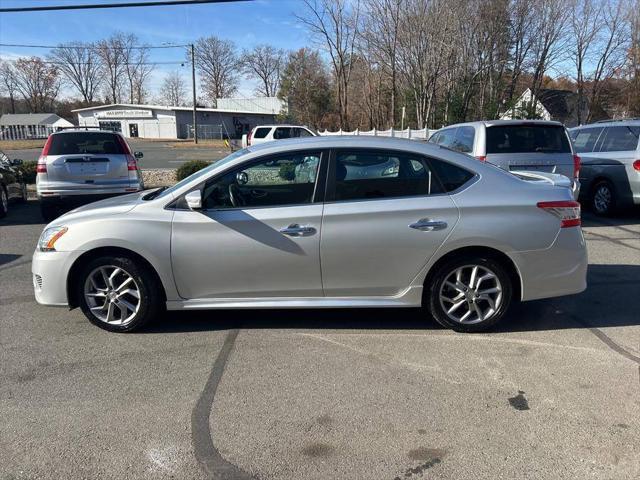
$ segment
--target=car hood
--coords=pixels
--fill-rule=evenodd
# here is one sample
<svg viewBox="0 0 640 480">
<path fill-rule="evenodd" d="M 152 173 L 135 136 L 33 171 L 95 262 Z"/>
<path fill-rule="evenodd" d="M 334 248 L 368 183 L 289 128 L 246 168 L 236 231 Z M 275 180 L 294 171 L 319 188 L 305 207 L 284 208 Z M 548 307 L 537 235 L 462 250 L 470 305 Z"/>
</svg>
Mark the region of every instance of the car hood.
<svg viewBox="0 0 640 480">
<path fill-rule="evenodd" d="M 130 211 L 143 201 L 142 197 L 149 192 L 138 192 L 110 198 L 91 203 L 77 208 L 57 218 L 52 224 L 63 224 L 67 222 L 79 220 L 97 216 L 103 217 L 110 215 L 122 214 Z"/>
</svg>

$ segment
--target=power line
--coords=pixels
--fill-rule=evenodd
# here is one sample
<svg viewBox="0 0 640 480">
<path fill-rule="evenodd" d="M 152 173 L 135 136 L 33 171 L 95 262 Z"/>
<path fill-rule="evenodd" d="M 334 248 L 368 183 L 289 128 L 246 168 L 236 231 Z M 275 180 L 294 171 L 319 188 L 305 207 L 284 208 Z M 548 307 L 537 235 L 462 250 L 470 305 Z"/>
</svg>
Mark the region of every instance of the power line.
<svg viewBox="0 0 640 480">
<path fill-rule="evenodd" d="M 0 43 L 0 47 L 23 48 L 32 48 L 55 49 L 62 48 L 85 49 L 100 49 L 99 46 L 90 44 L 76 45 L 61 44 L 57 45 L 45 45 L 23 44 L 14 44 Z M 190 44 L 186 44 L 182 45 L 152 45 L 148 46 L 144 45 L 130 46 L 126 46 L 108 45 L 107 48 L 112 49 L 156 49 L 179 48 L 185 48 L 190 46 Z"/>
<path fill-rule="evenodd" d="M 0 13 L 16 13 L 42 11 L 69 10 L 88 9 L 123 8 L 138 7 L 163 6 L 196 4 L 227 3 L 241 1 L 251 1 L 249 0 L 155 0 L 151 1 L 141 1 L 118 3 L 88 4 L 66 5 L 53 5 L 33 7 L 16 7 L 0 8 Z"/>
</svg>

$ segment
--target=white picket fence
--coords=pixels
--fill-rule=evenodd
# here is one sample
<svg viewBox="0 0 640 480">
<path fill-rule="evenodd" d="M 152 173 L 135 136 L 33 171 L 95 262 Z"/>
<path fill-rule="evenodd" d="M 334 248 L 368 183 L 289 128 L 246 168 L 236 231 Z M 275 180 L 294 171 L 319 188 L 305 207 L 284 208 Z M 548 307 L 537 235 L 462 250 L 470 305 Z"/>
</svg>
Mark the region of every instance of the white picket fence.
<svg viewBox="0 0 640 480">
<path fill-rule="evenodd" d="M 339 131 L 333 132 L 326 130 L 317 133 L 322 136 L 370 136 L 389 137 L 410 139 L 417 140 L 426 140 L 437 130 L 432 130 L 427 128 L 421 129 L 412 129 L 408 128 L 403 130 L 390 129 L 386 130 L 379 130 L 375 129 L 366 131 L 357 129 L 353 131 L 343 131 L 341 128 Z"/>
</svg>

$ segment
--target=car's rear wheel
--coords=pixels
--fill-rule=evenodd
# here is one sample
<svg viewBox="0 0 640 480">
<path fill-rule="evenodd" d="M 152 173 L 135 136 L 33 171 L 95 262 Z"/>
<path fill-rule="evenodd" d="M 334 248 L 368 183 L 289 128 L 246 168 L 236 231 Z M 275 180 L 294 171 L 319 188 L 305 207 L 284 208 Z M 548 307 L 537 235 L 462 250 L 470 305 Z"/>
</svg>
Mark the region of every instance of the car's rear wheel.
<svg viewBox="0 0 640 480">
<path fill-rule="evenodd" d="M 607 180 L 602 180 L 597 182 L 592 189 L 590 199 L 590 206 L 593 212 L 599 215 L 605 216 L 610 215 L 615 212 L 617 200 L 615 190 L 611 182 Z"/>
<path fill-rule="evenodd" d="M 0 218 L 4 218 L 7 215 L 8 211 L 8 195 L 5 189 L 1 184 L 0 186 Z"/>
<path fill-rule="evenodd" d="M 95 325 L 106 330 L 118 332 L 128 332 L 138 329 L 157 316 L 162 307 L 161 288 L 155 275 L 142 265 L 127 257 L 100 257 L 89 262 L 83 269 L 78 279 L 77 286 L 77 296 L 82 310 L 86 317 Z"/>
<path fill-rule="evenodd" d="M 462 332 L 476 332 L 485 331 L 499 322 L 504 316 L 511 302 L 513 292 L 512 281 L 507 271 L 500 262 L 490 257 L 463 257 L 448 261 L 439 266 L 432 277 L 428 290 L 428 306 L 435 320 L 445 327 Z"/>
</svg>

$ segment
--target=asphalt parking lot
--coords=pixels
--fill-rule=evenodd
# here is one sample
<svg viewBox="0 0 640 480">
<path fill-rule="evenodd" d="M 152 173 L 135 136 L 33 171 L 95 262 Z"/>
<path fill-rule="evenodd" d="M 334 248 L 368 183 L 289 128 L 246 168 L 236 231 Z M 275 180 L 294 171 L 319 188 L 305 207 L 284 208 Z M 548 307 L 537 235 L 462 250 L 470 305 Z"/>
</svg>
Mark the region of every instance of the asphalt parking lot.
<svg viewBox="0 0 640 480">
<path fill-rule="evenodd" d="M 149 169 L 178 168 L 181 164 L 191 160 L 202 160 L 211 161 L 220 159 L 229 154 L 229 149 L 222 148 L 204 143 L 197 146 L 193 145 L 176 147 L 168 145 L 175 145 L 177 141 L 155 141 L 127 139 L 127 141 L 133 151 L 143 151 L 144 157 L 138 161 L 140 168 Z M 42 150 L 41 148 L 29 149 L 7 150 L 6 153 L 12 158 L 18 158 L 24 161 L 36 161 Z M 240 148 L 237 144 L 235 148 Z"/>
<path fill-rule="evenodd" d="M 590 258 L 587 291 L 577 296 L 519 304 L 494 334 L 463 335 L 444 330 L 416 310 L 266 311 L 170 313 L 139 334 L 110 334 L 90 325 L 80 312 L 39 306 L 33 299 L 29 260 L 42 226 L 36 202 L 14 207 L 0 228 L 0 479 L 44 478 L 175 479 L 475 479 L 640 479 L 640 217 L 637 213 L 610 220 L 584 218 Z"/>
</svg>

